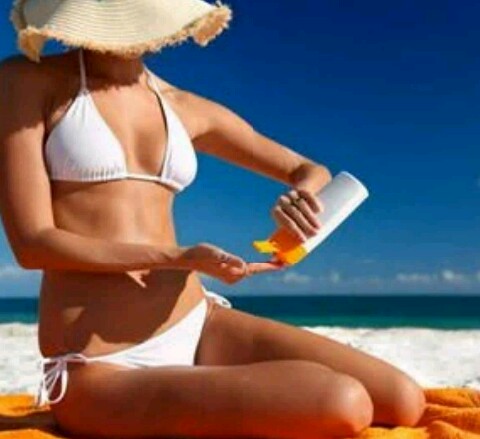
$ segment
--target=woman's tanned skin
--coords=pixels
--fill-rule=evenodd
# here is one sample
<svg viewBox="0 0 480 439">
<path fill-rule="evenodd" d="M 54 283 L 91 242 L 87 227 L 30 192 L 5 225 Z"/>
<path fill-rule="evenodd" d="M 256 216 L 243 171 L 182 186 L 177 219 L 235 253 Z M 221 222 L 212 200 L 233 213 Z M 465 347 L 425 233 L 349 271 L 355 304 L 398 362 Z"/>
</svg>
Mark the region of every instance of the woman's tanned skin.
<svg viewBox="0 0 480 439">
<path fill-rule="evenodd" d="M 232 285 L 248 276 L 282 268 L 275 262 L 248 262 L 210 242 L 183 247 L 177 242 L 172 211 L 175 194 L 170 188 L 154 182 L 129 180 L 88 183 L 49 180 L 43 154 L 46 138 L 65 113 L 80 87 L 77 49 L 64 54 L 45 57 L 38 65 L 20 56 L 3 62 L 0 67 L 0 203 L 3 223 L 16 261 L 26 269 L 43 269 L 39 322 L 39 344 L 44 357 L 78 351 L 90 357 L 127 348 L 163 332 L 187 314 L 204 296 L 199 277 L 201 271 Z M 406 374 L 383 361 L 348 346 L 298 328 L 237 310 L 224 308 L 209 300 L 209 312 L 196 354 L 196 365 L 130 369 L 105 363 L 69 364 L 69 385 L 64 399 L 51 407 L 61 427 L 71 433 L 101 437 L 138 437 L 183 436 L 199 437 L 260 436 L 275 438 L 323 438 L 356 434 L 372 423 L 413 426 L 421 416 L 425 403 L 422 389 Z M 209 154 L 311 195 L 331 180 L 328 169 L 267 137 L 225 106 L 176 87 L 155 76 L 162 94 L 183 122 L 197 152 Z M 115 134 L 125 152 L 128 171 L 157 175 L 164 158 L 165 123 L 159 102 L 147 84 L 142 59 L 127 59 L 85 50 L 88 87 L 100 113 Z M 229 260 L 220 265 L 219 256 L 227 251 Z"/>
</svg>

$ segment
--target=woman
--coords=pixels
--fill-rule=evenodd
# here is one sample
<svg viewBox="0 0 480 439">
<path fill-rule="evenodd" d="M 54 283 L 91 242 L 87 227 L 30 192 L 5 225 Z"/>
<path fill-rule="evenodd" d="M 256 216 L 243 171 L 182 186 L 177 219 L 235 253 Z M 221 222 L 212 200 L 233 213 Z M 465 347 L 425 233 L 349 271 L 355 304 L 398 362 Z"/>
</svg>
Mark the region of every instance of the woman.
<svg viewBox="0 0 480 439">
<path fill-rule="evenodd" d="M 214 6 L 199 0 L 19 0 L 11 11 L 21 48 L 31 60 L 19 57 L 2 62 L 0 96 L 1 203 L 3 224 L 17 262 L 26 269 L 43 269 L 39 315 L 39 345 L 45 363 L 38 403 L 49 402 L 60 427 L 67 433 L 100 437 L 219 436 L 289 438 L 353 436 L 372 423 L 388 425 L 415 425 L 424 410 L 424 393 L 414 380 L 390 364 L 343 344 L 299 328 L 234 309 L 228 300 L 203 288 L 197 273 L 204 273 L 232 285 L 247 276 L 284 268 L 277 260 L 254 264 L 209 243 L 181 247 L 176 240 L 172 214 L 173 199 L 195 179 L 197 151 L 211 154 L 290 186 L 271 209 L 276 223 L 304 239 L 318 230 L 315 214 L 322 208 L 312 195 L 330 180 L 328 169 L 256 132 L 245 120 L 223 106 L 167 83 L 146 68 L 141 55 L 192 37 L 203 46 L 227 27 L 232 11 L 220 3 Z M 70 52 L 39 59 L 43 43 L 51 37 L 73 48 Z"/>
</svg>

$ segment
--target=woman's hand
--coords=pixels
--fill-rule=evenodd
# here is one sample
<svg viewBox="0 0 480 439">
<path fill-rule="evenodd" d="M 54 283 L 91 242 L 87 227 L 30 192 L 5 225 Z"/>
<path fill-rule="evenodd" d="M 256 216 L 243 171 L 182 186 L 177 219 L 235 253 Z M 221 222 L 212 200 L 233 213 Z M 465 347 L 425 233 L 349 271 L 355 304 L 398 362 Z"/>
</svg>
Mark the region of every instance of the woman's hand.
<svg viewBox="0 0 480 439">
<path fill-rule="evenodd" d="M 321 225 L 316 216 L 318 213 L 323 212 L 323 205 L 312 192 L 305 189 L 292 189 L 286 193 L 280 196 L 277 201 L 271 212 L 274 219 L 277 225 L 284 228 L 295 236 L 303 241 L 313 236 L 318 232 Z"/>
<path fill-rule="evenodd" d="M 185 262 L 186 267 L 206 274 L 222 281 L 228 284 L 233 284 L 244 278 L 254 274 L 279 270 L 286 266 L 281 262 L 274 260 L 268 262 L 248 263 L 241 258 L 209 243 L 202 243 L 188 248 L 184 253 L 182 258 Z"/>
</svg>

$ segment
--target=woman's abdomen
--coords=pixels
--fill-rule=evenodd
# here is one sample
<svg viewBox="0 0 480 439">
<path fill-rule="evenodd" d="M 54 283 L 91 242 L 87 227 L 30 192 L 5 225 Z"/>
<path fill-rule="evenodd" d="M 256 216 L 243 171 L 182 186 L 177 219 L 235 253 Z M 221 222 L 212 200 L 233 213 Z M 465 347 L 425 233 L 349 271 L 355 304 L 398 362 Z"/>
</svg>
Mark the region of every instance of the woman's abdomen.
<svg viewBox="0 0 480 439">
<path fill-rule="evenodd" d="M 171 269 L 159 269 L 124 272 L 89 272 L 48 270 L 44 271 L 41 284 L 39 314 L 39 342 L 42 355 L 50 356 L 68 352 L 81 352 L 87 355 L 101 355 L 131 346 L 165 330 L 183 317 L 203 296 L 200 280 L 195 272 Z M 101 239 L 133 243 L 177 245 L 172 215 L 172 194 L 155 184 L 142 182 L 114 182 L 77 191 L 67 183 L 60 192 L 57 187 L 53 204 L 55 221 L 57 227 L 79 234 Z"/>
<path fill-rule="evenodd" d="M 143 287 L 129 273 L 113 273 L 47 272 L 42 276 L 39 311 L 39 339 L 40 349 L 43 355 L 50 356 L 68 352 L 81 352 L 87 355 L 101 355 L 132 346 L 163 331 L 180 319 L 204 296 L 199 279 L 195 272 L 175 270 L 152 270 L 143 276 Z"/>
</svg>

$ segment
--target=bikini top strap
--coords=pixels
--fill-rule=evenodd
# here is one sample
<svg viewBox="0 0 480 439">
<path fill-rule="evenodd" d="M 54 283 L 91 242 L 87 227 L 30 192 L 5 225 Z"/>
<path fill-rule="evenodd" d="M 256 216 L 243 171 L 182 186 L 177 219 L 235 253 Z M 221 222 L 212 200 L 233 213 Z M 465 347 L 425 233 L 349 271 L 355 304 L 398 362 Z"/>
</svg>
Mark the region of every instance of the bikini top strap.
<svg viewBox="0 0 480 439">
<path fill-rule="evenodd" d="M 159 97 L 162 101 L 163 103 L 163 98 L 161 94 L 157 84 L 155 80 L 152 72 L 145 66 L 144 67 L 147 74 L 147 81 L 149 85 L 153 90 Z"/>
<path fill-rule="evenodd" d="M 79 48 L 79 59 L 80 73 L 80 77 L 81 91 L 87 91 L 86 71 L 85 66 L 83 48 Z"/>
</svg>

